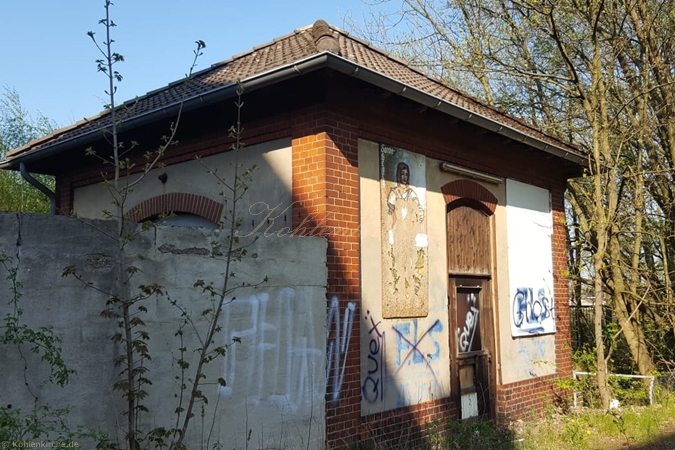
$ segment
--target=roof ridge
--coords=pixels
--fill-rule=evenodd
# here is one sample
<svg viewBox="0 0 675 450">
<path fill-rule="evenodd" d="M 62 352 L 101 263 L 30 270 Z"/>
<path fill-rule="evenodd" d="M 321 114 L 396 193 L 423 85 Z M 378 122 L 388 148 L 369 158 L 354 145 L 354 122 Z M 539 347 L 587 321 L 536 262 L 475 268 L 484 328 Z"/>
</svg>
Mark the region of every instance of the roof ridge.
<svg viewBox="0 0 675 450">
<path fill-rule="evenodd" d="M 502 113 L 504 112 L 488 105 L 478 98 L 461 90 L 458 89 L 449 83 L 439 78 L 435 77 L 388 51 L 378 47 L 359 37 L 353 35 L 346 31 L 334 26 L 330 26 L 336 31 L 342 34 L 347 38 L 356 41 L 372 50 L 373 51 L 396 62 L 436 83 L 440 84 L 457 94 L 477 102 L 481 105 L 494 109 L 498 112 Z"/>
<path fill-rule="evenodd" d="M 437 78 L 433 77 L 417 68 L 406 61 L 388 51 L 376 46 L 371 43 L 336 26 L 330 25 L 333 30 L 341 34 L 346 38 L 355 41 L 371 50 L 404 66 L 433 81 L 438 82 L 449 88 L 455 92 L 462 95 L 467 95 Z"/>
</svg>

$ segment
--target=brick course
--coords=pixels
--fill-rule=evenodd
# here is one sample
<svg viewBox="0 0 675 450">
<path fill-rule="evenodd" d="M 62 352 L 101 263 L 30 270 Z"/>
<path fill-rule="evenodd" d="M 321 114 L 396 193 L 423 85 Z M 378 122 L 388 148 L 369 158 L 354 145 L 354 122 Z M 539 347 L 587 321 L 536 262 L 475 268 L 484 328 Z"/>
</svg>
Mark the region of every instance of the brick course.
<svg viewBox="0 0 675 450">
<path fill-rule="evenodd" d="M 216 202 L 204 196 L 188 193 L 171 193 L 161 195 L 145 200 L 134 206 L 125 214 L 125 220 L 132 222 L 140 222 L 164 213 L 177 213 L 175 212 L 190 213 L 205 218 L 214 223 L 218 223 L 221 218 L 224 206 L 222 203 Z"/>
</svg>

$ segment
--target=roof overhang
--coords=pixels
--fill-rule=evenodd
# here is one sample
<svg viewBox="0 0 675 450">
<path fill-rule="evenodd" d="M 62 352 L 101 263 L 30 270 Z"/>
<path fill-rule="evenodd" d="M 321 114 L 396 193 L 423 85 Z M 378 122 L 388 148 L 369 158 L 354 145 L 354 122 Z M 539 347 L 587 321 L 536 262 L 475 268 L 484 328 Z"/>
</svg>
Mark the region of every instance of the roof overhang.
<svg viewBox="0 0 675 450">
<path fill-rule="evenodd" d="M 506 125 L 494 119 L 477 114 L 460 106 L 444 100 L 330 52 L 325 51 L 280 67 L 252 76 L 237 83 L 233 83 L 219 87 L 200 95 L 193 96 L 158 109 L 122 120 L 125 132 L 165 119 L 170 119 L 176 116 L 180 110 L 187 112 L 237 96 L 237 89 L 241 86 L 245 92 L 260 89 L 317 70 L 328 68 L 360 80 L 420 104 L 476 126 L 581 166 L 587 166 L 587 158 L 583 153 L 561 143 L 556 146 L 554 138 L 543 140 Z M 8 159 L 0 162 L 0 169 L 18 170 L 21 162 L 28 166 L 33 162 L 65 152 L 75 147 L 87 147 L 101 138 L 101 130 L 97 129 L 82 135 L 76 136 L 36 150 L 30 150 L 31 146 L 36 145 L 40 140 L 30 143 L 7 154 Z"/>
</svg>

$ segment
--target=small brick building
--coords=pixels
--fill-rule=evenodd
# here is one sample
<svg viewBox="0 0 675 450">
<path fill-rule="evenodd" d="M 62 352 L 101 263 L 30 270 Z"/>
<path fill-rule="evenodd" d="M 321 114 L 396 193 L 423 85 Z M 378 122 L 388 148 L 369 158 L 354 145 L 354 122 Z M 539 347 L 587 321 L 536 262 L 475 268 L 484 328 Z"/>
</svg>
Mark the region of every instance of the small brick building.
<svg viewBox="0 0 675 450">
<path fill-rule="evenodd" d="M 196 74 L 192 80 L 177 82 L 121 106 L 121 141 L 139 143 L 129 156 L 142 166 L 142 153 L 155 148 L 182 107 L 177 145 L 169 147 L 161 163 L 129 194 L 127 220 L 144 221 L 170 211 L 187 224 L 214 226 L 223 215 L 222 188 L 205 173 L 205 165 L 227 174 L 232 155 L 228 129 L 236 120 L 235 96 L 238 84 L 244 89 L 242 115 L 244 148 L 240 154 L 240 164 L 257 166 L 244 200 L 242 232 L 280 238 L 288 234 L 320 236 L 328 240 L 325 362 L 326 366 L 325 447 L 347 446 L 358 440 L 418 444 L 426 438 L 430 421 L 447 417 L 512 420 L 540 410 L 557 396 L 554 380 L 571 376 L 568 282 L 566 278 L 564 193 L 567 179 L 578 175 L 585 158 L 578 150 L 465 95 L 340 30 L 319 21 Z M 100 177 L 106 167 L 84 152 L 88 147 L 105 157 L 110 151 L 101 131 L 110 126 L 110 114 L 106 111 L 11 152 L 1 168 L 56 175 L 55 207 L 58 213 L 100 218 L 111 202 Z"/>
</svg>

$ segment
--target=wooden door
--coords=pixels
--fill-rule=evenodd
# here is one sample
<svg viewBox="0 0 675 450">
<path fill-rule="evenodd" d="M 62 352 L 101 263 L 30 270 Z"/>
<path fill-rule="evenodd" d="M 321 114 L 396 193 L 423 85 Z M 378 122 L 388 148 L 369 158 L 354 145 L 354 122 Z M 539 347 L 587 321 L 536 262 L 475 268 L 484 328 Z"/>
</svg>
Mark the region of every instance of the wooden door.
<svg viewBox="0 0 675 450">
<path fill-rule="evenodd" d="M 495 372 L 492 362 L 494 347 L 493 309 L 491 296 L 492 260 L 491 218 L 482 210 L 470 205 L 450 206 L 447 213 L 448 278 L 450 334 L 450 357 L 453 395 L 460 412 L 460 418 L 467 419 L 475 417 L 489 419 L 494 417 L 494 388 Z"/>
</svg>

